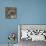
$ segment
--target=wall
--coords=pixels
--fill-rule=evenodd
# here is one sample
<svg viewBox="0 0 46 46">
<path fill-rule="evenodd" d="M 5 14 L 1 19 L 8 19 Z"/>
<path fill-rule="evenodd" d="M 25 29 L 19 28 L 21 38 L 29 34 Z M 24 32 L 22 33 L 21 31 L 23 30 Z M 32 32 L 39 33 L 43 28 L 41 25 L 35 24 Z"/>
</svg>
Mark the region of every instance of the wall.
<svg viewBox="0 0 46 46">
<path fill-rule="evenodd" d="M 17 28 L 17 24 L 46 24 L 46 0 L 0 0 L 0 44 L 5 44 L 3 43 L 7 44 L 8 42 L 7 35 L 8 37 L 9 32 L 13 31 L 11 32 L 17 32 L 18 31 Z M 16 7 L 17 9 L 17 18 L 16 19 L 12 19 L 8 20 L 10 19 L 5 19 L 5 7 L 10 7 L 8 6 L 12 7 Z"/>
</svg>

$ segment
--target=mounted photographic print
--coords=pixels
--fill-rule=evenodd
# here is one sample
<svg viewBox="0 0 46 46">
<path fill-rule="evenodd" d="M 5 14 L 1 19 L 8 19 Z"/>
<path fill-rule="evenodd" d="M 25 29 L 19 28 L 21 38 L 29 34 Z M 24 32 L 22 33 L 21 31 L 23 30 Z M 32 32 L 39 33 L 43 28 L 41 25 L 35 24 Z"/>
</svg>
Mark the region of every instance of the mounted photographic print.
<svg viewBox="0 0 46 46">
<path fill-rule="evenodd" d="M 16 19 L 16 7 L 6 7 L 5 10 L 5 17 L 8 19 Z"/>
<path fill-rule="evenodd" d="M 20 40 L 26 39 L 25 40 L 31 40 L 31 41 L 46 41 L 46 25 L 27 25 L 25 24 L 25 25 L 19 25 L 18 29 L 19 29 L 20 32 Z M 19 28 L 20 28 L 20 29 Z"/>
</svg>

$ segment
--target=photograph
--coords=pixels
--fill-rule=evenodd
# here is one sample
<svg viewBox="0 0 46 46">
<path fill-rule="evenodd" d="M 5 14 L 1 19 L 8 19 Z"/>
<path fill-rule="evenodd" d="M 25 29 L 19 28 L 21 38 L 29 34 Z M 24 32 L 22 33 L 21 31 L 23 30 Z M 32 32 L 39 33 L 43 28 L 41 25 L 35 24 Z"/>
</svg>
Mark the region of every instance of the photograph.
<svg viewBox="0 0 46 46">
<path fill-rule="evenodd" d="M 5 10 L 5 17 L 8 19 L 16 19 L 16 7 L 6 7 Z"/>
<path fill-rule="evenodd" d="M 19 38 L 20 42 L 20 46 L 26 46 L 28 43 L 28 46 L 31 46 L 32 43 L 34 46 L 34 42 L 35 44 L 40 43 L 46 42 L 46 25 L 42 25 L 32 24 L 19 24 L 18 26 L 18 30 L 19 32 L 17 33 L 20 33 L 20 37 Z M 19 35 L 18 34 L 18 36 L 19 36 Z"/>
</svg>

